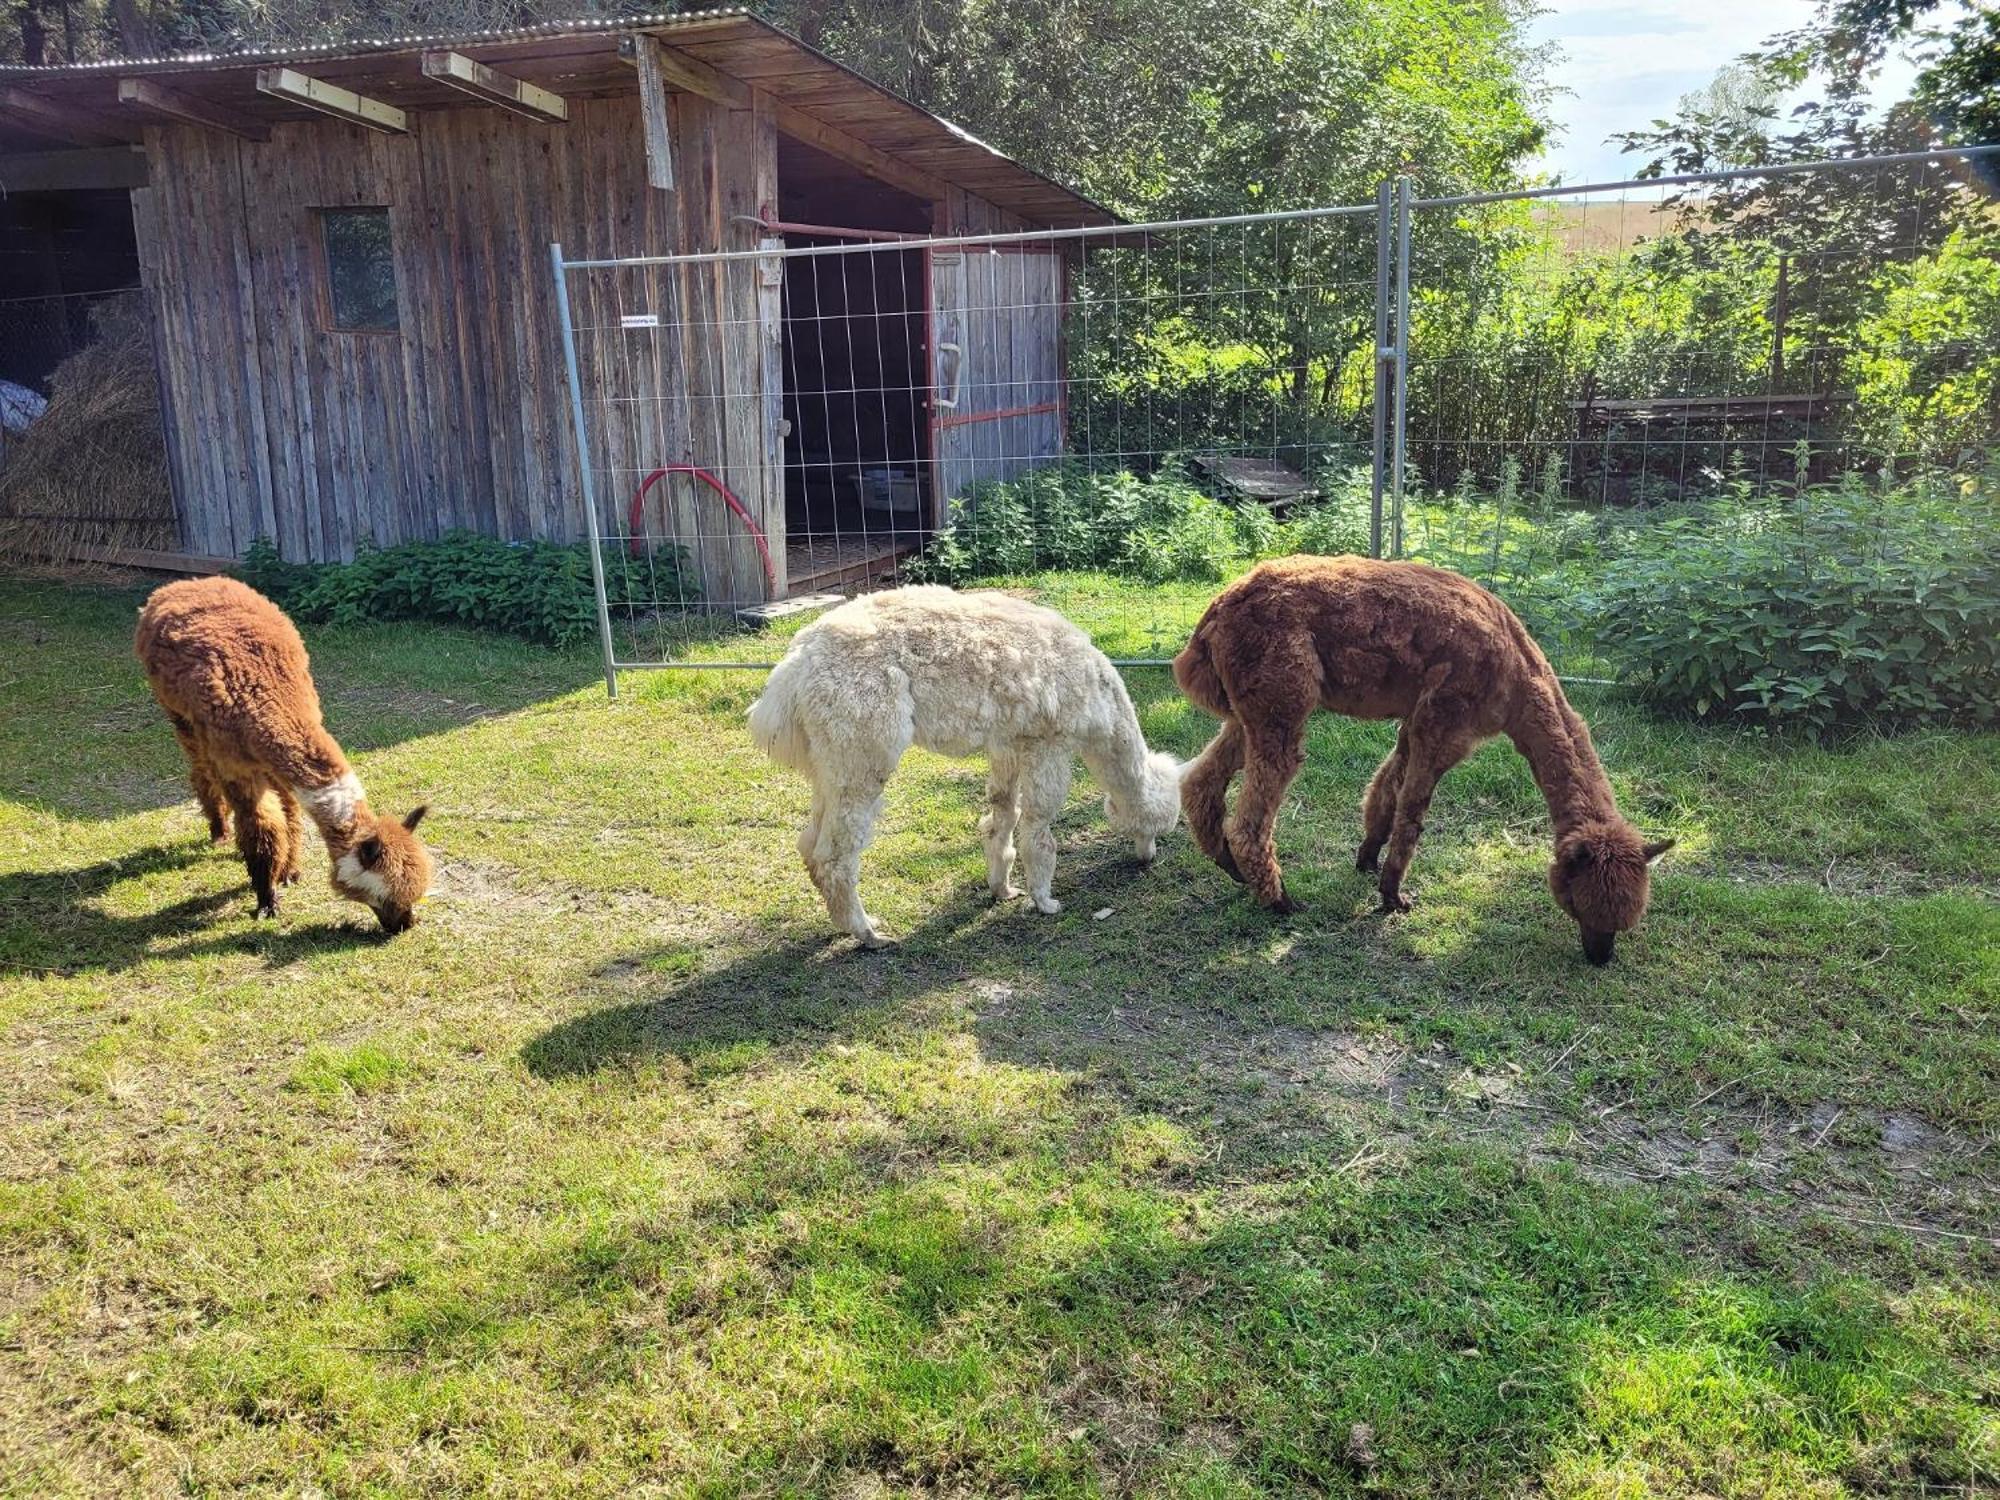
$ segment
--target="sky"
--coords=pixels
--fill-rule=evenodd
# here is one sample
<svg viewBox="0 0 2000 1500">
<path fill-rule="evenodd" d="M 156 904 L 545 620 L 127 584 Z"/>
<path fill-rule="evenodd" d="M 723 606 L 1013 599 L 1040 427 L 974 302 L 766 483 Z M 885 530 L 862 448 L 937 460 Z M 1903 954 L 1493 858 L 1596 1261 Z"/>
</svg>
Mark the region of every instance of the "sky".
<svg viewBox="0 0 2000 1500">
<path fill-rule="evenodd" d="M 1772 34 L 1797 28 L 1813 16 L 1815 0 L 1542 0 L 1548 9 L 1530 27 L 1534 41 L 1555 43 L 1560 55 L 1550 69 L 1551 82 L 1570 92 L 1558 95 L 1551 106 L 1562 136 L 1543 157 L 1542 168 L 1571 183 L 1627 179 L 1644 162 L 1642 157 L 1625 156 L 1604 142 L 1611 132 L 1644 127 L 1654 119 L 1673 115 L 1679 97 L 1708 83 L 1719 69 Z M 1893 58 L 1884 65 L 1875 95 L 1883 100 L 1901 98 L 1915 70 L 1905 59 Z"/>
</svg>

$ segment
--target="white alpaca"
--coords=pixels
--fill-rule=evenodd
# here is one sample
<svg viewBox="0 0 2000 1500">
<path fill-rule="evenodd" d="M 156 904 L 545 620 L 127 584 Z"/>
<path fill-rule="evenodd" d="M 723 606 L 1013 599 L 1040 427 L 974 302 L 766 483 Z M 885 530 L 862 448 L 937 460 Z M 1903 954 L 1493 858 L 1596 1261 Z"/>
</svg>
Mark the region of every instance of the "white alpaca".
<svg viewBox="0 0 2000 1500">
<path fill-rule="evenodd" d="M 811 776 L 815 795 L 797 845 L 834 921 L 868 947 L 887 941 L 858 898 L 860 860 L 880 810 L 886 781 L 911 744 L 954 757 L 985 753 L 990 763 L 987 810 L 981 821 L 991 890 L 997 900 L 1018 895 L 1011 882 L 1018 835 L 1029 895 L 1044 914 L 1061 911 L 1051 892 L 1056 850 L 1050 826 L 1066 799 L 1075 754 L 1106 789 L 1106 813 L 1115 830 L 1134 836 L 1137 855 L 1149 861 L 1179 816 L 1179 767 L 1170 755 L 1148 752 L 1123 680 L 1085 634 L 1054 611 L 1009 596 L 916 586 L 862 596 L 830 612 L 798 635 L 749 713 L 751 737 L 772 759 Z"/>
</svg>

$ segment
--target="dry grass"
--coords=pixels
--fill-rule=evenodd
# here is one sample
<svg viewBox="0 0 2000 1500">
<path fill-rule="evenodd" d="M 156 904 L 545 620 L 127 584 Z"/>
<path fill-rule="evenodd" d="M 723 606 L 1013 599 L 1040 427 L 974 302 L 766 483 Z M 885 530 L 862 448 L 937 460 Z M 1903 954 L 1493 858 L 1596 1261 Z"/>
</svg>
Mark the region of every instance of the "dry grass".
<svg viewBox="0 0 2000 1500">
<path fill-rule="evenodd" d="M 90 547 L 175 548 L 179 542 L 167 469 L 152 344 L 143 296 L 133 293 L 102 301 L 92 311 L 94 342 L 65 359 L 52 374 L 49 411 L 10 446 L 0 476 L 0 556 L 31 560 L 68 560 Z"/>
</svg>

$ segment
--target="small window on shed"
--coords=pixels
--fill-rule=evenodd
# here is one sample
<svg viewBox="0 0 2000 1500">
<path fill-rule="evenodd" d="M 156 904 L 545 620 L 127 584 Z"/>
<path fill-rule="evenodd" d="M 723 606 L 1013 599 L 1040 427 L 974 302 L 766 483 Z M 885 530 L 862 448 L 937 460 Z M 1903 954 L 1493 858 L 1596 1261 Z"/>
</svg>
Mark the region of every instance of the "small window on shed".
<svg viewBox="0 0 2000 1500">
<path fill-rule="evenodd" d="M 340 331 L 391 331 L 399 327 L 399 311 L 389 210 L 383 207 L 320 209 L 330 326 Z"/>
</svg>

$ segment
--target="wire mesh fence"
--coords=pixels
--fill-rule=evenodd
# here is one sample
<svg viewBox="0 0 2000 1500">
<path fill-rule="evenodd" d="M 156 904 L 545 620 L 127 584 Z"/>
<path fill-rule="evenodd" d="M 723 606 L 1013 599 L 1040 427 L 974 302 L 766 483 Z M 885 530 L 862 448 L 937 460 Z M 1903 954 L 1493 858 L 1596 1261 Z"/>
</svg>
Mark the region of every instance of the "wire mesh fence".
<svg viewBox="0 0 2000 1500">
<path fill-rule="evenodd" d="M 604 582 L 608 664 L 768 664 L 784 649 L 788 611 L 894 580 L 1026 588 L 1072 615 L 1121 661 L 1170 658 L 1219 584 L 1261 557 L 1301 551 L 1413 556 L 1477 576 L 1510 600 L 1571 674 L 1621 675 L 1604 623 L 1606 569 L 1635 548 L 1688 532 L 1728 537 L 1869 501 L 1886 529 L 1910 524 L 1896 497 L 1921 491 L 1930 506 L 1981 467 L 2000 417 L 2000 228 L 1975 150 L 1577 189 L 1426 200 L 1406 180 L 1384 186 L 1375 204 L 1167 224 L 947 238 L 760 223 L 754 250 L 609 262 L 556 260 L 569 323 L 572 394 Z"/>
</svg>

